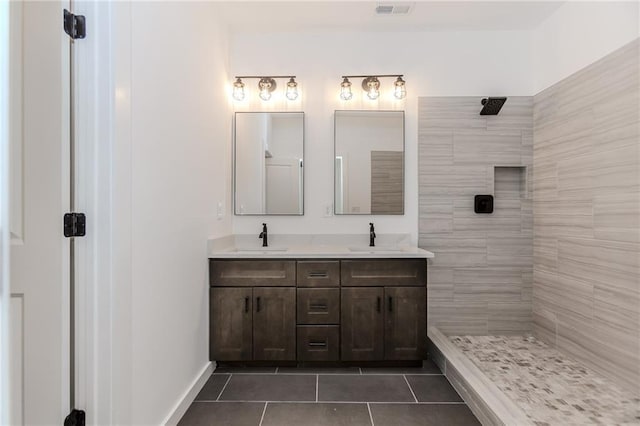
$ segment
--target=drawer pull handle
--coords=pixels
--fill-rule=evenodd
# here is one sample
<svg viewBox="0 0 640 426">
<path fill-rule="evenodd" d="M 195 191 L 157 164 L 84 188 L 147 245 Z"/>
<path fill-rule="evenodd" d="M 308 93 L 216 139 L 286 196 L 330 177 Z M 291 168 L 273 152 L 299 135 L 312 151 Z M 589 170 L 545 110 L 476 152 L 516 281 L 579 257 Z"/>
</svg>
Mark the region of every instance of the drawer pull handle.
<svg viewBox="0 0 640 426">
<path fill-rule="evenodd" d="M 308 277 L 311 278 L 326 278 L 328 277 L 328 273 L 325 271 L 312 271 L 308 273 Z"/>
<path fill-rule="evenodd" d="M 328 306 L 325 304 L 310 304 L 310 309 L 313 311 L 326 311 L 328 310 Z"/>
<path fill-rule="evenodd" d="M 326 342 L 322 342 L 310 341 L 309 344 L 310 347 L 326 347 L 327 345 L 327 343 Z"/>
<path fill-rule="evenodd" d="M 260 312 L 261 308 L 261 298 L 259 297 L 257 297 L 256 310 L 256 312 Z"/>
<path fill-rule="evenodd" d="M 377 311 L 380 312 L 381 310 L 381 299 L 378 295 L 377 300 Z"/>
<path fill-rule="evenodd" d="M 393 299 L 390 295 L 388 299 L 389 304 L 388 308 L 389 312 L 392 312 L 393 310 Z"/>
<path fill-rule="evenodd" d="M 249 311 L 249 297 L 245 297 L 245 313 L 248 313 Z"/>
</svg>

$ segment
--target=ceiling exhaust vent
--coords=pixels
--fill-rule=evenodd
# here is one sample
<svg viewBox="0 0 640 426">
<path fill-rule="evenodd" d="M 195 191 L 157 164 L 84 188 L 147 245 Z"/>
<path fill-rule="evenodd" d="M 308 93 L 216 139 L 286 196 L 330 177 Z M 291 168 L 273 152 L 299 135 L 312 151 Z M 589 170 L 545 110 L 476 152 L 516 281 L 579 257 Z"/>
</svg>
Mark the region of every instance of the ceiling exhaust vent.
<svg viewBox="0 0 640 426">
<path fill-rule="evenodd" d="M 390 3 L 378 3 L 376 10 L 376 15 L 405 15 L 410 13 L 415 3 L 396 3 L 398 4 Z"/>
</svg>

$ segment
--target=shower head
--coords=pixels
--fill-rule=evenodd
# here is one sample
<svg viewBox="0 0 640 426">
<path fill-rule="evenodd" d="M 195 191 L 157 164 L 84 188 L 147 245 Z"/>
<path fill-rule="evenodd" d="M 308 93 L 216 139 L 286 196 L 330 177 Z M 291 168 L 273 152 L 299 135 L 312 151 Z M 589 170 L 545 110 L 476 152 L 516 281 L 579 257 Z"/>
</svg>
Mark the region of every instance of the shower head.
<svg viewBox="0 0 640 426">
<path fill-rule="evenodd" d="M 497 115 L 508 98 L 504 97 L 490 97 L 482 99 L 481 103 L 483 106 L 482 110 L 480 111 L 480 115 Z"/>
</svg>

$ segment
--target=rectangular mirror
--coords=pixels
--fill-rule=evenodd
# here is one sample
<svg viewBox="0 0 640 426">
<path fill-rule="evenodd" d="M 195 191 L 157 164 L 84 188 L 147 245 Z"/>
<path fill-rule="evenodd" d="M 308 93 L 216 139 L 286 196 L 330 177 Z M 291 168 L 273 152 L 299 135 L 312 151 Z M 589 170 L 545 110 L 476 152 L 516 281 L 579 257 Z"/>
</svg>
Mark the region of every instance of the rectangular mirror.
<svg viewBox="0 0 640 426">
<path fill-rule="evenodd" d="M 400 215 L 404 214 L 404 111 L 370 111 L 336 110 L 334 117 L 335 158 L 334 175 L 334 210 L 336 214 Z"/>
<path fill-rule="evenodd" d="M 235 112 L 234 148 L 234 211 L 236 215 L 303 215 L 304 201 L 303 197 L 304 185 L 303 179 L 304 151 L 304 112 Z"/>
</svg>

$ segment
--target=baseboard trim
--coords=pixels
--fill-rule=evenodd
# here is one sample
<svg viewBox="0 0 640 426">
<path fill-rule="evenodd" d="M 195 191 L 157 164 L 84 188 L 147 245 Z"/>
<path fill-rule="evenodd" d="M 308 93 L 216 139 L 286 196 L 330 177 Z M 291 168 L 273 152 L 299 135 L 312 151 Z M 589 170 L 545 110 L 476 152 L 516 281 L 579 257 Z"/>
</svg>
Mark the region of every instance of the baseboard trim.
<svg viewBox="0 0 640 426">
<path fill-rule="evenodd" d="M 208 362 L 193 383 L 186 392 L 180 399 L 163 424 L 167 426 L 176 426 L 205 384 L 212 374 L 216 367 L 215 361 L 213 362 Z"/>
</svg>

